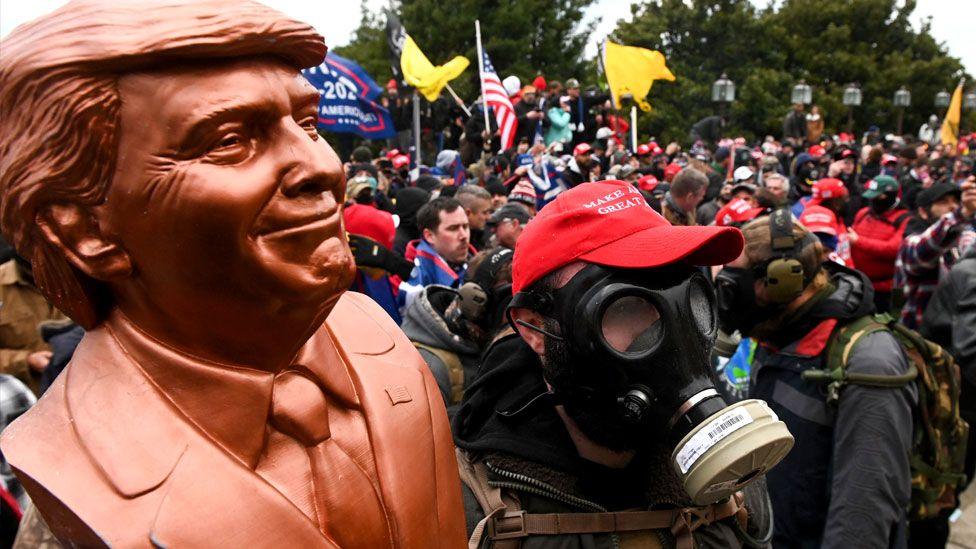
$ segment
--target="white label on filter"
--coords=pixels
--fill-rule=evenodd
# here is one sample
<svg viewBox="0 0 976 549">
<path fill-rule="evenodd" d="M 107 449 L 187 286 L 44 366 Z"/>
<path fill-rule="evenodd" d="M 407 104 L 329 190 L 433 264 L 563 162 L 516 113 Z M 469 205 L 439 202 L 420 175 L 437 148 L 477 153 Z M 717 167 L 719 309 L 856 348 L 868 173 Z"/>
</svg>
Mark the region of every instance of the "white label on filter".
<svg viewBox="0 0 976 549">
<path fill-rule="evenodd" d="M 745 408 L 741 407 L 726 412 L 713 420 L 697 431 L 679 451 L 676 459 L 682 474 L 686 473 L 693 464 L 705 453 L 717 443 L 738 429 L 753 422 L 753 418 Z"/>
</svg>

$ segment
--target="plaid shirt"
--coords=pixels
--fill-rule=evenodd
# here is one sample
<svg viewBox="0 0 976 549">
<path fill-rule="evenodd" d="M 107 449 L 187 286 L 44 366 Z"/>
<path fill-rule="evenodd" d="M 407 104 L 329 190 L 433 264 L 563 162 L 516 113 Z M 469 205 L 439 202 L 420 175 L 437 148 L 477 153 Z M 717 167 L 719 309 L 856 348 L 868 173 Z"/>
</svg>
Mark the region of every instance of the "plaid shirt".
<svg viewBox="0 0 976 549">
<path fill-rule="evenodd" d="M 11 374 L 0 374 L 0 434 L 12 422 L 25 412 L 36 402 L 36 398 L 29 388 Z M 26 507 L 28 499 L 24 490 L 14 475 L 9 465 L 0 452 L 0 482 L 17 501 L 23 511 Z"/>
<path fill-rule="evenodd" d="M 972 220 L 966 221 L 958 210 L 946 214 L 924 231 L 906 237 L 903 241 L 897 256 L 894 287 L 903 289 L 906 300 L 901 316 L 902 323 L 908 327 L 917 330 L 921 324 L 923 313 L 933 292 L 941 279 L 970 246 L 976 244 L 976 230 Z"/>
</svg>

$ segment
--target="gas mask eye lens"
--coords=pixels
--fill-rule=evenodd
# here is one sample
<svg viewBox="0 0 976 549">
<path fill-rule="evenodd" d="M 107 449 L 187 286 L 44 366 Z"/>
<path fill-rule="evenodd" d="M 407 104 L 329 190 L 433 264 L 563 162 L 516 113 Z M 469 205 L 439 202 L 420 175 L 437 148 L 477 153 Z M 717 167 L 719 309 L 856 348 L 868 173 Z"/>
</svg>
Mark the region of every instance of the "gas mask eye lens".
<svg viewBox="0 0 976 549">
<path fill-rule="evenodd" d="M 689 293 L 690 307 L 694 320 L 704 336 L 709 337 L 714 333 L 716 321 L 715 318 L 715 312 L 711 295 L 703 286 L 703 282 L 696 278 L 691 284 Z"/>
<path fill-rule="evenodd" d="M 603 336 L 608 346 L 618 353 L 627 354 L 640 354 L 645 353 L 653 348 L 660 342 L 662 335 L 662 325 L 660 321 L 660 313 L 655 305 L 644 297 L 629 295 L 619 297 L 607 307 L 602 317 L 601 326 Z"/>
</svg>

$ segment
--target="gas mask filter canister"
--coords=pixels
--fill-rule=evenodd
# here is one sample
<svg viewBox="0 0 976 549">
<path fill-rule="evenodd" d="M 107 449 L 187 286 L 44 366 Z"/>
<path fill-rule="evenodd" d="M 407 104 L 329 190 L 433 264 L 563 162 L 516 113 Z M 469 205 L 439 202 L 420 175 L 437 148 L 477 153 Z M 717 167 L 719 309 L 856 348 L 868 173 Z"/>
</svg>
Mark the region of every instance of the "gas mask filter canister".
<svg viewBox="0 0 976 549">
<path fill-rule="evenodd" d="M 513 323 L 539 331 L 567 345 L 572 364 L 563 365 L 571 373 L 559 380 L 547 380 L 571 418 L 575 409 L 626 427 L 627 446 L 636 449 L 649 446 L 647 437 L 666 437 L 673 450 L 671 458 L 676 472 L 695 505 L 707 505 L 723 500 L 774 467 L 792 449 L 793 439 L 786 427 L 763 401 L 749 400 L 728 406 L 715 389 L 708 354 L 717 332 L 714 292 L 706 279 L 693 267 L 629 270 L 587 265 L 564 286 L 548 292 L 526 291 L 517 293 L 510 306 L 529 308 L 557 322 L 559 334 L 519 321 Z"/>
</svg>

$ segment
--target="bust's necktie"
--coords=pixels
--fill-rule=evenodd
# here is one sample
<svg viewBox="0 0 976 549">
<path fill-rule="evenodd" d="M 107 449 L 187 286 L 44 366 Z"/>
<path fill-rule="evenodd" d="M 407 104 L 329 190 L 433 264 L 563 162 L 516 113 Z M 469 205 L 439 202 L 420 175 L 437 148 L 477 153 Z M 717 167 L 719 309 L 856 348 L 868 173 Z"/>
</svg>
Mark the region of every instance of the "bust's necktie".
<svg viewBox="0 0 976 549">
<path fill-rule="evenodd" d="M 270 425 L 275 430 L 299 443 L 307 458 L 308 481 L 287 483 L 292 487 L 307 483 L 311 491 L 312 509 L 303 509 L 319 526 L 320 530 L 341 546 L 385 547 L 390 544 L 389 524 L 376 487 L 363 470 L 332 437 L 330 428 L 328 400 L 318 384 L 302 372 L 290 370 L 278 374 L 274 381 Z M 288 456 L 288 449 L 282 448 L 281 462 L 297 459 L 294 455 Z M 273 460 L 278 457 L 272 452 L 268 457 Z"/>
</svg>

